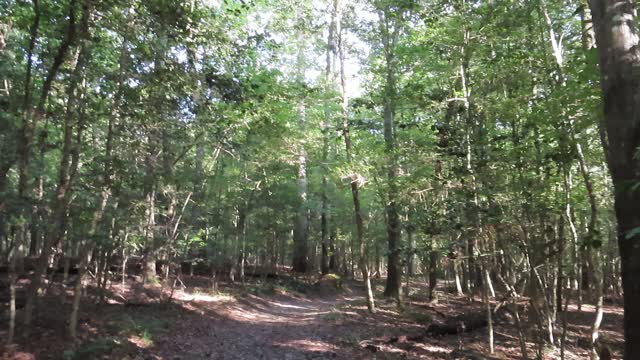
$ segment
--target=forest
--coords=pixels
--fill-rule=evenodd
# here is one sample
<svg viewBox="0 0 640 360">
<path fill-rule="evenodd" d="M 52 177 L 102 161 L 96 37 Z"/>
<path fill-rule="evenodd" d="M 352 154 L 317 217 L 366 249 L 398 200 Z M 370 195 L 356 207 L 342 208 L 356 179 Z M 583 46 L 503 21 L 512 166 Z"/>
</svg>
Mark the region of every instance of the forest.
<svg viewBox="0 0 640 360">
<path fill-rule="evenodd" d="M 0 355 L 10 359 L 640 359 L 640 46 L 634 0 L 0 0 Z"/>
</svg>

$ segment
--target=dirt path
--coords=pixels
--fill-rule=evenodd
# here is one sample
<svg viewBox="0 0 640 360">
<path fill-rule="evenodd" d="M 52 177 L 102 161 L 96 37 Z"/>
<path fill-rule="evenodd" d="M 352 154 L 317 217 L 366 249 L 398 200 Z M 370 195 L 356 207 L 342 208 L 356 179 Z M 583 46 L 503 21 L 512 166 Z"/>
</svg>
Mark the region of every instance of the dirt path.
<svg viewBox="0 0 640 360">
<path fill-rule="evenodd" d="M 393 302 L 379 301 L 376 315 L 368 314 L 358 286 L 353 285 L 349 294 L 323 298 L 281 294 L 265 296 L 245 295 L 225 300 L 218 297 L 185 294 L 176 302 L 181 305 L 180 319 L 173 324 L 168 332 L 154 340 L 153 354 L 159 359 L 405 359 L 465 359 L 472 358 L 495 359 L 520 359 L 517 339 L 512 334 L 513 324 L 495 322 L 496 354 L 487 357 L 486 332 L 481 330 L 466 333 L 462 336 L 424 337 L 426 325 L 447 316 L 473 311 L 481 311 L 480 303 L 468 304 L 461 298 L 452 297 L 443 304 L 431 305 L 415 300 L 400 313 Z M 618 333 L 621 317 L 614 308 L 608 308 L 602 334 L 616 349 L 622 341 Z M 586 306 L 583 312 L 572 312 L 574 326 L 570 332 L 570 338 L 585 337 L 580 324 L 590 321 L 591 317 Z M 571 359 L 583 358 L 587 350 L 572 346 L 578 340 L 571 340 L 568 350 Z M 455 350 L 462 344 L 464 351 Z M 534 343 L 529 343 L 533 354 Z M 412 337 L 422 339 L 413 342 Z M 557 354 L 548 354 L 551 359 Z"/>
<path fill-rule="evenodd" d="M 164 360 L 237 359 L 451 359 L 521 359 L 514 324 L 505 319 L 494 322 L 496 353 L 489 357 L 484 329 L 444 337 L 428 336 L 425 331 L 429 324 L 472 312 L 484 311 L 480 301 L 470 303 L 463 297 L 441 291 L 439 303 L 429 303 L 425 297 L 427 284 L 414 282 L 413 294 L 401 311 L 393 301 L 377 297 L 377 314 L 368 314 L 361 284 L 352 281 L 346 284 L 338 296 L 313 296 L 313 290 L 306 286 L 305 296 L 293 289 L 305 287 L 290 281 L 286 287 L 279 283 L 235 285 L 221 287 L 219 292 L 211 292 L 206 288 L 204 280 L 192 279 L 188 291 L 176 291 L 171 302 L 159 286 L 143 286 L 135 281 L 125 287 L 113 285 L 106 304 L 84 303 L 79 321 L 79 338 L 74 344 L 64 337 L 65 325 L 70 309 L 70 302 L 61 303 L 59 296 L 43 297 L 42 307 L 49 310 L 41 313 L 32 338 L 40 341 L 26 341 L 9 350 L 32 356 L 23 358 L 43 360 L 72 359 Z M 587 353 L 586 339 L 593 316 L 593 307 L 584 304 L 582 311 L 570 306 L 567 346 L 568 359 L 584 359 Z M 618 354 L 622 345 L 622 309 L 617 306 L 606 306 L 601 337 Z M 536 334 L 535 324 L 523 317 L 530 354 L 534 354 Z M 545 355 L 546 359 L 559 358 L 557 350 Z M 382 293 L 382 283 L 378 280 L 376 291 Z M 0 345 L 0 354 L 6 353 Z"/>
<path fill-rule="evenodd" d="M 156 348 L 154 353 L 165 359 L 298 359 L 347 358 L 354 354 L 347 354 L 335 344 L 335 327 L 333 322 L 324 320 L 331 317 L 332 312 L 342 299 L 310 299 L 287 296 L 278 296 L 266 298 L 250 295 L 237 300 L 220 303 L 219 299 L 201 296 L 194 301 L 187 302 L 183 306 L 190 311 L 186 318 L 173 325 L 171 331 L 155 341 Z"/>
</svg>

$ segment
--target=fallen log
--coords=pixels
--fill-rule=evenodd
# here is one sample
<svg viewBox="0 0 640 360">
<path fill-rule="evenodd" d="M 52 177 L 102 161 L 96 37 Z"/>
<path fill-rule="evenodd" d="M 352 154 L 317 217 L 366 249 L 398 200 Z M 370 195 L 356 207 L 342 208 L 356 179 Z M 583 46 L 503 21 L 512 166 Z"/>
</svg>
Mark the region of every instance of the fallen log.
<svg viewBox="0 0 640 360">
<path fill-rule="evenodd" d="M 435 336 L 454 335 L 475 330 L 484 327 L 488 325 L 486 314 L 481 312 L 473 313 L 461 315 L 449 319 L 443 323 L 433 323 L 427 326 L 426 332 L 428 336 Z"/>
<path fill-rule="evenodd" d="M 427 336 L 437 336 L 454 335 L 473 331 L 487 326 L 488 322 L 486 312 L 482 311 L 476 311 L 478 312 L 467 313 L 450 318 L 443 322 L 435 322 L 427 326 L 426 331 Z M 504 307 L 497 310 L 499 311 L 492 316 L 502 318 L 506 315 L 508 316 Z"/>
</svg>

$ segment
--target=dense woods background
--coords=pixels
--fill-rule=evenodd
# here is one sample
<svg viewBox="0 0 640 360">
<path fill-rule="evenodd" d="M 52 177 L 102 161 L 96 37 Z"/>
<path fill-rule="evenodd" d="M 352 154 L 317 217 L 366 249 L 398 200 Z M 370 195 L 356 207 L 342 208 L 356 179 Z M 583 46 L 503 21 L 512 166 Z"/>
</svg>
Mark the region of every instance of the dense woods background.
<svg viewBox="0 0 640 360">
<path fill-rule="evenodd" d="M 213 281 L 245 282 L 246 277 L 276 275 L 285 271 L 333 274 L 365 280 L 369 311 L 376 311 L 374 278 L 385 277 L 384 295 L 396 299 L 400 307 L 412 281 L 427 281 L 426 295 L 434 301 L 439 280 L 451 285 L 459 295 L 482 297 L 491 330 L 492 299 L 510 308 L 517 320 L 523 311 L 517 304 L 526 297 L 542 336 L 528 340 L 518 319 L 516 325 L 523 357 L 528 356 L 525 341 L 549 345 L 564 348 L 567 304 L 595 304 L 588 339 L 594 359 L 604 346 L 597 340 L 605 300 L 616 301 L 626 294 L 626 359 L 639 357 L 638 316 L 631 299 L 638 299 L 638 242 L 637 159 L 637 40 L 635 14 L 632 1 L 438 1 L 268 1 L 190 1 L 0 0 L 0 263 L 5 274 L 7 337 L 9 344 L 23 331 L 28 338 L 34 319 L 47 310 L 38 299 L 47 292 L 57 271 L 73 279 L 73 306 L 68 323 L 69 336 L 74 337 L 85 284 L 105 289 L 129 272 L 141 274 L 141 281 L 173 288 L 184 274 L 207 276 Z"/>
</svg>

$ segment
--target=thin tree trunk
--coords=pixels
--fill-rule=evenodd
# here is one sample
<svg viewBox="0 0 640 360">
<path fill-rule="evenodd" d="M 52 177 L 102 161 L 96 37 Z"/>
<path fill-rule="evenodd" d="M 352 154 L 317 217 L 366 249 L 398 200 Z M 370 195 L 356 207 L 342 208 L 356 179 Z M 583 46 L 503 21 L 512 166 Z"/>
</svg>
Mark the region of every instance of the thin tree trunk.
<svg viewBox="0 0 640 360">
<path fill-rule="evenodd" d="M 564 228 L 565 221 L 565 217 L 561 214 L 558 220 L 558 233 L 557 237 L 558 241 L 557 248 L 558 253 L 557 256 L 557 263 L 556 298 L 556 306 L 557 312 L 562 312 L 563 308 L 562 306 L 563 302 L 564 292 L 565 275 L 564 268 L 564 262 L 565 242 L 566 240 Z M 565 193 L 568 194 L 565 189 Z"/>
<path fill-rule="evenodd" d="M 27 124 L 30 118 L 32 97 L 32 73 L 34 57 L 34 51 L 38 36 L 41 14 L 38 0 L 32 0 L 34 16 L 29 29 L 29 43 L 27 49 L 26 59 L 27 59 L 25 75 L 22 109 L 23 113 L 23 125 L 19 132 L 16 134 L 18 138 L 22 137 L 24 132 L 24 128 Z M 0 202 L 0 221 L 5 220 L 4 215 L 6 208 L 6 200 L 9 198 L 5 196 L 7 185 L 7 178 L 10 170 L 18 159 L 15 153 L 22 145 L 18 143 L 15 149 L 14 144 L 10 142 L 5 142 L 0 150 L 3 154 L 0 165 Z"/>
<path fill-rule="evenodd" d="M 238 259 L 243 255 L 240 255 L 242 239 L 245 225 L 246 218 L 246 214 L 243 208 L 239 206 L 236 221 L 235 238 L 232 255 L 231 262 L 230 280 L 233 282 L 235 281 L 235 275 L 237 267 L 239 263 Z"/>
<path fill-rule="evenodd" d="M 156 205 L 155 177 L 153 168 L 156 167 L 151 163 L 156 160 L 147 159 L 148 164 L 147 165 L 145 200 L 146 205 L 145 212 L 146 219 L 144 248 L 144 267 L 143 282 L 146 283 L 148 282 L 155 283 L 157 275 L 155 251 L 155 229 L 156 223 L 155 219 Z M 153 142 L 153 140 L 149 140 L 149 142 Z"/>
<path fill-rule="evenodd" d="M 297 183 L 299 204 L 294 230 L 293 264 L 293 271 L 303 273 L 308 272 L 308 243 L 309 221 L 308 191 L 307 168 L 307 156 L 304 144 L 299 144 L 297 151 L 298 153 L 298 179 Z M 296 34 L 298 45 L 296 82 L 301 86 L 304 81 L 304 50 L 306 43 L 302 29 Z M 304 98 L 300 98 L 298 105 L 299 129 L 304 133 L 306 119 L 306 107 Z M 297 16 L 297 22 L 303 22 L 303 10 L 298 5 Z"/>
<path fill-rule="evenodd" d="M 329 127 L 331 123 L 330 97 L 334 88 L 333 79 L 333 72 L 332 61 L 335 57 L 336 49 L 336 45 L 335 36 L 337 12 L 339 11 L 339 0 L 334 0 L 331 12 L 331 20 L 329 24 L 326 54 L 325 83 L 325 107 L 324 112 L 325 118 L 321 124 L 321 129 L 323 137 L 322 160 L 322 189 L 321 230 L 321 273 L 324 275 L 329 273 L 329 254 L 328 243 L 329 239 L 328 228 L 328 210 L 329 206 L 328 191 L 328 184 L 327 180 L 328 172 L 329 138 Z"/>
<path fill-rule="evenodd" d="M 22 251 L 20 244 L 18 241 L 18 236 L 15 236 L 13 253 L 10 260 L 9 267 L 9 274 L 10 306 L 9 312 L 10 316 L 9 322 L 9 326 L 7 338 L 7 344 L 12 344 L 15 335 L 16 315 L 16 286 L 18 275 L 16 268 L 17 261 L 20 256 L 20 252 Z"/>
<path fill-rule="evenodd" d="M 532 261 L 527 245 L 529 236 L 525 226 L 521 223 L 520 225 L 523 236 L 520 240 L 529 269 L 531 281 L 533 282 L 530 286 L 538 289 L 536 290 L 543 300 L 543 312 L 538 311 L 539 314 L 546 317 L 546 321 L 541 319 L 541 327 L 545 321 L 547 328 L 547 333 L 549 344 L 554 345 L 553 320 L 551 317 L 551 310 L 548 297 L 546 295 L 544 283 L 539 271 Z M 536 308 L 535 299 L 531 299 L 530 302 Z"/>
<path fill-rule="evenodd" d="M 458 261 L 454 261 L 453 264 L 453 268 L 456 285 L 456 288 L 458 296 L 463 296 L 464 294 L 461 281 L 460 273 L 459 269 L 461 265 Z"/>
<path fill-rule="evenodd" d="M 76 338 L 76 330 L 81 297 L 85 281 L 85 276 L 89 262 L 90 264 L 92 250 L 95 244 L 95 240 L 94 238 L 100 221 L 102 217 L 110 195 L 109 189 L 105 186 L 101 193 L 98 207 L 94 212 L 91 226 L 87 235 L 87 242 L 81 250 L 79 255 L 78 276 L 74 289 L 74 294 L 71 313 L 68 328 L 70 338 Z M 98 285 L 101 277 L 97 277 L 97 278 Z M 123 262 L 123 266 L 127 265 Z"/>
<path fill-rule="evenodd" d="M 45 116 L 45 107 L 53 82 L 65 59 L 69 49 L 75 41 L 76 33 L 76 20 L 75 11 L 77 0 L 71 0 L 68 6 L 68 22 L 66 34 L 57 51 L 52 64 L 43 83 L 40 96 L 35 112 L 32 117 L 29 99 L 25 95 L 25 113 L 18 143 L 19 172 L 18 189 L 18 196 L 23 204 L 23 209 L 26 209 L 29 202 L 28 195 L 28 186 L 31 143 L 37 123 Z M 64 217 L 66 213 L 66 207 L 69 197 L 67 193 L 68 187 L 68 165 L 71 148 L 64 140 L 68 151 L 63 150 L 58 187 L 56 191 L 54 210 L 43 250 L 33 275 L 27 296 L 27 302 L 25 308 L 25 336 L 29 334 L 36 299 L 41 283 L 41 276 L 45 272 L 51 247 L 61 234 L 60 230 L 64 225 Z M 36 41 L 38 26 L 33 24 L 31 41 Z M 77 80 L 70 82 L 68 93 L 74 93 Z M 24 231 L 19 231 L 20 237 L 18 245 L 22 246 L 24 238 Z M 40 14 L 37 3 L 33 3 L 38 22 Z M 67 117 L 71 116 L 70 112 L 75 104 L 67 104 Z M 29 90 L 25 89 L 26 95 L 30 94 Z M 30 77 L 30 72 L 26 75 Z"/>
<path fill-rule="evenodd" d="M 244 286 L 245 282 L 245 274 L 246 252 L 246 211 L 242 222 L 241 233 L 241 249 L 239 258 L 240 268 L 239 273 L 241 281 Z"/>
<path fill-rule="evenodd" d="M 401 223 L 398 210 L 397 159 L 395 139 L 395 126 L 394 122 L 396 102 L 396 81 L 397 63 L 395 54 L 397 41 L 403 14 L 392 13 L 393 9 L 387 5 L 380 12 L 381 31 L 385 64 L 385 75 L 383 109 L 383 118 L 386 164 L 388 186 L 385 213 L 386 211 L 388 246 L 387 279 L 384 292 L 384 296 L 396 298 L 400 304 L 401 271 L 400 262 L 400 245 Z"/>
<path fill-rule="evenodd" d="M 437 285 L 437 268 L 438 254 L 436 250 L 434 249 L 433 244 L 434 240 L 429 241 L 428 256 L 428 282 L 429 280 L 428 287 L 428 297 L 431 302 L 437 299 L 436 298 L 434 292 Z"/>
<path fill-rule="evenodd" d="M 407 241 L 409 246 L 409 250 L 407 262 L 407 276 L 411 277 L 415 276 L 416 270 L 416 241 L 414 235 L 414 226 L 410 223 L 406 229 L 407 237 Z"/>
<path fill-rule="evenodd" d="M 94 238 L 111 193 L 110 188 L 112 178 L 111 169 L 111 159 L 113 147 L 113 138 L 115 117 L 119 108 L 119 101 L 121 97 L 121 89 L 119 88 L 119 94 L 116 95 L 107 127 L 107 136 L 105 154 L 105 161 L 103 179 L 103 185 L 98 202 L 98 206 L 94 212 L 84 248 L 79 252 L 78 277 L 75 285 L 71 310 L 71 314 L 68 327 L 69 335 L 72 339 L 76 337 L 76 331 L 78 320 L 78 314 L 80 307 L 80 300 L 85 279 L 84 278 L 90 258 L 95 242 Z M 89 55 L 90 29 L 92 6 L 92 0 L 85 0 L 82 6 L 82 23 L 80 29 L 80 41 L 81 53 L 86 52 L 86 59 Z M 121 80 L 118 87 L 122 86 Z M 78 141 L 80 141 L 80 135 L 78 135 Z M 75 163 L 79 160 L 73 159 Z M 100 278 L 98 277 L 98 285 Z"/>
<path fill-rule="evenodd" d="M 510 300 L 511 308 L 514 315 L 516 327 L 518 334 L 519 343 L 520 345 L 521 355 L 524 360 L 528 359 L 528 353 L 526 345 L 526 340 L 522 326 L 522 323 L 519 314 L 517 301 L 518 299 L 518 294 L 513 283 L 508 282 L 499 274 L 497 274 L 497 278 L 503 285 L 507 289 Z"/>
<path fill-rule="evenodd" d="M 37 256 L 39 247 L 41 241 L 43 224 L 46 213 L 43 208 L 44 194 L 44 178 L 42 173 L 39 173 L 35 181 L 36 185 L 35 192 L 35 200 L 32 206 L 31 222 L 30 226 L 31 240 L 29 247 L 29 256 Z M 45 168 L 45 157 L 47 137 L 49 121 L 46 118 L 44 129 L 38 136 L 38 148 L 39 156 L 37 161 L 40 168 Z"/>
<path fill-rule="evenodd" d="M 567 337 L 568 321 L 567 317 L 568 315 L 568 309 L 569 301 L 570 297 L 568 295 L 564 301 L 564 306 L 562 314 L 562 323 L 561 346 L 561 360 L 565 359 L 566 337 Z"/>
<path fill-rule="evenodd" d="M 575 145 L 579 166 L 587 192 L 590 206 L 590 217 L 587 231 L 588 249 L 587 256 L 592 274 L 593 284 L 595 288 L 595 317 L 591 327 L 591 359 L 598 359 L 597 348 L 597 342 L 599 335 L 599 329 L 603 316 L 603 293 L 602 270 L 600 259 L 601 254 L 600 249 L 602 245 L 602 240 L 598 239 L 597 226 L 597 218 L 598 214 L 597 203 L 590 174 L 583 154 L 581 146 L 577 141 L 572 130 L 572 135 Z"/>
<path fill-rule="evenodd" d="M 494 354 L 494 336 L 493 325 L 492 312 L 491 305 L 489 297 L 489 287 L 484 285 L 483 291 L 483 295 L 487 319 L 487 324 L 488 338 L 490 354 Z M 483 273 L 486 282 L 490 281 L 490 276 L 487 263 L 489 262 L 485 259 L 481 262 L 483 262 Z"/>
<path fill-rule="evenodd" d="M 86 242 L 83 248 L 79 251 L 78 260 L 78 277 L 75 286 L 71 313 L 68 328 L 70 338 L 76 338 L 76 332 L 78 315 L 82 293 L 84 285 L 87 268 L 91 260 L 90 256 L 93 252 L 94 247 L 96 243 L 95 239 L 96 233 L 111 194 L 111 189 L 113 178 L 113 169 L 112 164 L 115 130 L 119 116 L 120 108 L 120 104 L 123 94 L 123 84 L 124 78 L 123 74 L 125 62 L 124 61 L 126 52 L 125 47 L 126 41 L 123 41 L 121 46 L 120 63 L 120 75 L 118 81 L 118 89 L 113 102 L 107 126 L 107 135 L 105 149 L 105 156 L 104 171 L 102 181 L 102 187 L 98 201 L 98 206 L 94 211 Z M 81 29 L 81 45 L 87 52 L 89 45 L 89 33 L 90 19 L 92 8 L 92 0 L 85 0 L 83 4 L 83 21 Z M 122 286 L 124 287 L 126 260 L 124 256 L 124 243 L 123 246 L 123 270 Z"/>
<path fill-rule="evenodd" d="M 350 183 L 354 212 L 356 228 L 356 236 L 358 244 L 359 254 L 359 265 L 366 288 L 366 293 L 367 307 L 370 313 L 375 313 L 375 305 L 368 264 L 368 260 L 364 235 L 364 224 L 360 202 L 359 191 L 360 180 L 358 175 L 351 169 Z M 344 38 L 342 34 L 341 18 L 339 15 L 336 23 L 339 40 L 340 76 L 340 86 L 341 104 L 342 128 L 345 145 L 345 151 L 348 164 L 352 165 L 352 148 L 348 118 L 348 100 L 346 96 L 346 86 Z M 340 0 L 333 0 L 333 12 L 339 14 L 341 10 Z"/>
<path fill-rule="evenodd" d="M 588 196 L 590 208 L 590 216 L 587 229 L 588 251 L 587 255 L 592 275 L 593 284 L 595 288 L 596 307 L 594 320 L 591 327 L 591 359 L 598 359 L 597 348 L 598 333 L 603 314 L 603 285 L 601 255 L 601 249 L 603 242 L 597 230 L 598 214 L 597 201 L 592 180 L 581 145 L 576 136 L 573 124 L 570 119 L 569 124 L 570 135 L 574 143 L 580 170 Z M 588 23 L 592 23 L 591 10 L 586 6 L 582 7 L 581 17 L 583 28 L 583 48 L 587 51 L 591 50 L 595 45 L 595 35 L 593 26 L 588 26 Z M 605 154 L 606 155 L 608 150 L 605 139 L 601 132 Z M 603 129 L 602 123 L 598 128 Z"/>
</svg>

